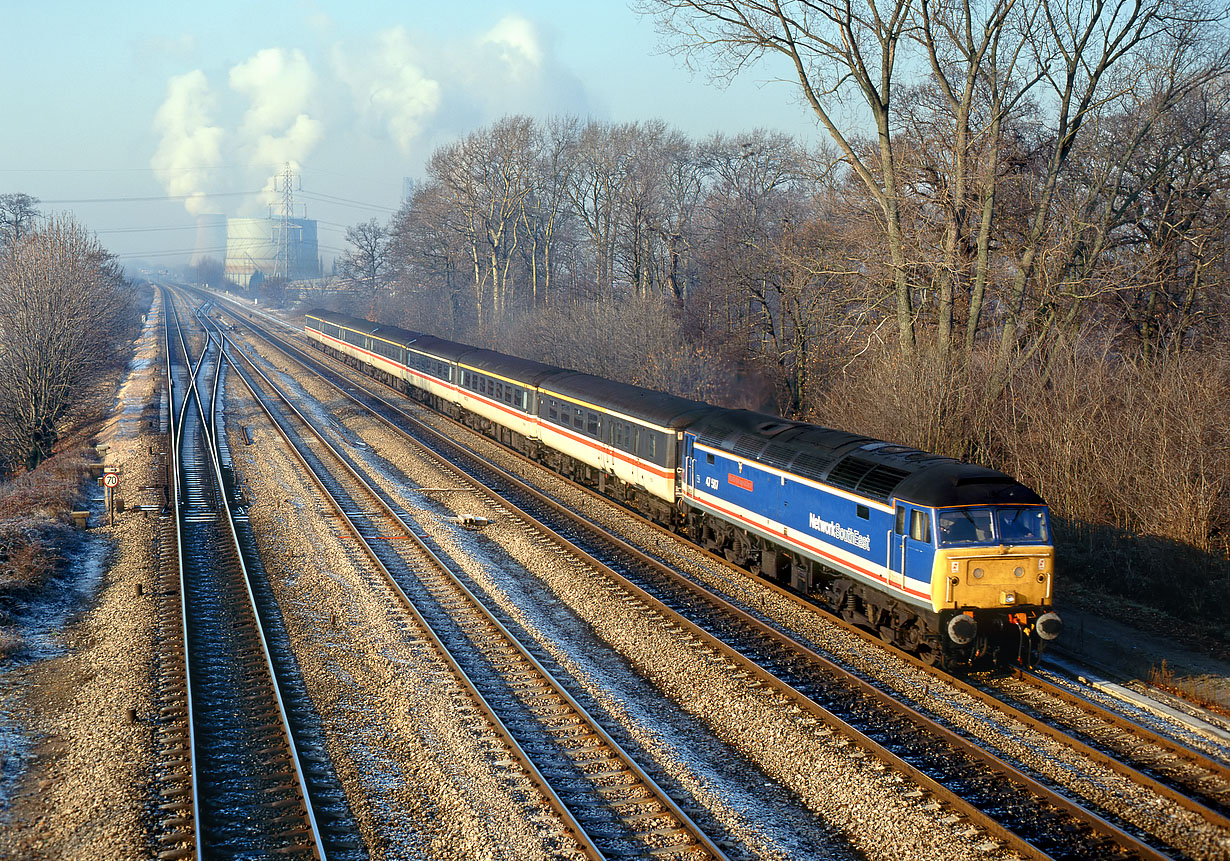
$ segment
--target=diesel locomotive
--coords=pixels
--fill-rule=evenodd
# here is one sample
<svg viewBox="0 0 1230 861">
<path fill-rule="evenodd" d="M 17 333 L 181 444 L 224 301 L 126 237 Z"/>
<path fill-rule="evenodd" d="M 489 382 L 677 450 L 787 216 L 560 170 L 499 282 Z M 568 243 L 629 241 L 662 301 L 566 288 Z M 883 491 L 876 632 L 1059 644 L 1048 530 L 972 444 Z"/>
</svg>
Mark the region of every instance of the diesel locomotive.
<svg viewBox="0 0 1230 861">
<path fill-rule="evenodd" d="M 445 414 L 675 530 L 743 568 L 792 588 L 903 650 L 956 669 L 1034 663 L 1044 644 L 1059 635 L 1062 622 L 1053 609 L 1054 549 L 1046 505 L 1035 493 L 1002 472 L 884 441 L 750 411 L 728 409 L 323 310 L 308 312 L 304 331 L 313 344 Z"/>
</svg>

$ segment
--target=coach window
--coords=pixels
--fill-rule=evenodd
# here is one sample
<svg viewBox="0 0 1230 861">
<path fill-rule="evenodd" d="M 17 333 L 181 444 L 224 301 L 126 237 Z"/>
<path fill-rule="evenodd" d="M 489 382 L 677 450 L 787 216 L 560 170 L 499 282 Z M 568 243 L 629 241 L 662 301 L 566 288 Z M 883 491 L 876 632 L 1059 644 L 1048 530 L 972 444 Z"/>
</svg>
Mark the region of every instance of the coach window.
<svg viewBox="0 0 1230 861">
<path fill-rule="evenodd" d="M 558 421 L 558 416 L 557 403 L 553 398 L 548 401 L 548 418 L 553 421 Z"/>
<path fill-rule="evenodd" d="M 504 393 L 503 400 L 510 405 L 513 401 L 514 390 L 512 386 L 506 385 L 504 389 Z"/>
<path fill-rule="evenodd" d="M 492 384 L 494 387 L 493 392 L 495 399 L 499 400 L 503 399 L 504 388 L 503 384 L 499 382 L 496 382 Z"/>
<path fill-rule="evenodd" d="M 597 437 L 599 433 L 600 424 L 598 414 L 591 412 L 587 412 L 587 432 L 591 435 Z"/>
<path fill-rule="evenodd" d="M 910 537 L 915 540 L 927 543 L 931 542 L 929 523 L 929 517 L 927 513 L 919 510 L 911 510 L 911 514 Z"/>
<path fill-rule="evenodd" d="M 584 410 L 576 406 L 573 410 L 573 421 L 572 423 L 575 429 L 584 429 Z"/>
<path fill-rule="evenodd" d="M 658 434 L 652 432 L 648 434 L 648 457 L 652 460 L 656 460 L 657 455 L 656 451 L 657 447 L 657 440 Z"/>
</svg>

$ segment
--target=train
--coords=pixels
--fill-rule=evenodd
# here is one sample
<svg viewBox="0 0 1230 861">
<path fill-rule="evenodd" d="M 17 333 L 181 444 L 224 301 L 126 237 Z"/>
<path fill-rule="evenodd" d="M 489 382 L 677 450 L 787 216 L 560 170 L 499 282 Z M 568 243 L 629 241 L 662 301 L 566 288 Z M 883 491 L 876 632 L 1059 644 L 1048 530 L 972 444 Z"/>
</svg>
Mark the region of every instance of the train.
<svg viewBox="0 0 1230 861">
<path fill-rule="evenodd" d="M 721 407 L 318 308 L 304 314 L 304 334 L 315 347 L 571 479 L 592 488 L 752 573 L 789 588 L 927 663 L 958 670 L 1031 665 L 1063 629 L 1054 607 L 1054 549 L 1047 506 L 1037 494 L 1005 473 L 903 445 L 753 411 Z"/>
</svg>

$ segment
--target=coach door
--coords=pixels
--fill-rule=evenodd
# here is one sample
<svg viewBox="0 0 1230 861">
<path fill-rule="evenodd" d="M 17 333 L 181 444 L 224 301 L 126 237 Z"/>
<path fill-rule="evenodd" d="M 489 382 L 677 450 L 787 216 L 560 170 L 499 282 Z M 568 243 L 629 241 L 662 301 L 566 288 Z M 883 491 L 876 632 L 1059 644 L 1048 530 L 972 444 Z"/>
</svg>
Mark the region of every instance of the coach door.
<svg viewBox="0 0 1230 861">
<path fill-rule="evenodd" d="M 684 463 L 683 488 L 686 493 L 691 494 L 693 490 L 695 478 L 694 473 L 695 466 L 693 449 L 694 437 L 686 433 L 682 436 L 684 440 L 683 451 Z"/>
<path fill-rule="evenodd" d="M 889 583 L 898 588 L 903 588 L 905 577 L 926 582 L 931 580 L 934 551 L 931 541 L 931 516 L 928 510 L 897 500 L 895 527 L 890 543 Z"/>
</svg>

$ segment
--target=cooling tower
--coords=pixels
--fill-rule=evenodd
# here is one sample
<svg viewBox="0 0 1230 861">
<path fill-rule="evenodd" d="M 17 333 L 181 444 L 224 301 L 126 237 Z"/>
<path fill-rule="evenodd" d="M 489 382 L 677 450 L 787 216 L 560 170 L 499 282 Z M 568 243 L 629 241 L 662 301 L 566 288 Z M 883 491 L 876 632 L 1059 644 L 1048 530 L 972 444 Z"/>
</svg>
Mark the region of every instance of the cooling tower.
<svg viewBox="0 0 1230 861">
<path fill-rule="evenodd" d="M 204 260 L 210 258 L 220 262 L 225 259 L 227 251 L 227 217 L 220 214 L 202 214 L 197 217 L 196 226 L 196 236 L 193 253 L 190 260 L 190 265 L 197 266 Z"/>
<path fill-rule="evenodd" d="M 226 221 L 226 243 L 225 274 L 228 279 L 246 287 L 255 273 L 259 271 L 266 279 L 280 276 L 292 280 L 319 277 L 317 225 L 313 219 L 288 219 L 285 223 L 285 241 L 283 241 L 284 223 L 282 218 L 270 218 L 231 218 Z"/>
</svg>

